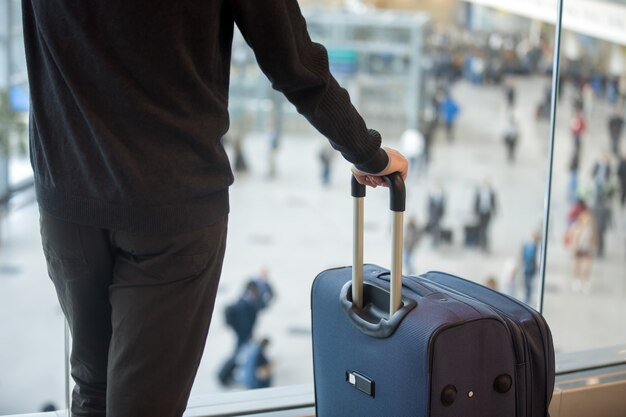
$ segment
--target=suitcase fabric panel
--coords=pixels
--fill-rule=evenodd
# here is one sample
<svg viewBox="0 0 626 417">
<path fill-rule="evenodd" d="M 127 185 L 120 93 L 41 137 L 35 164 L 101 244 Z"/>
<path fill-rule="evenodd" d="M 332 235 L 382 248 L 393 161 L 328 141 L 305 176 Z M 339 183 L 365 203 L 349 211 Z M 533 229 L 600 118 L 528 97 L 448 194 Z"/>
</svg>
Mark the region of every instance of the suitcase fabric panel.
<svg viewBox="0 0 626 417">
<path fill-rule="evenodd" d="M 414 329 L 402 326 L 389 338 L 376 338 L 365 335 L 348 319 L 339 302 L 339 294 L 342 286 L 352 278 L 350 268 L 328 271 L 319 275 L 313 284 L 312 327 L 314 343 L 313 347 L 317 417 L 398 416 L 427 416 L 428 385 L 421 380 L 428 374 L 428 357 L 425 346 L 416 343 L 415 339 L 431 332 L 427 329 Z M 372 386 L 371 396 L 347 381 L 346 372 L 360 375 L 369 380 Z M 412 410 L 409 415 L 406 410 Z"/>
<path fill-rule="evenodd" d="M 432 371 L 431 416 L 444 417 L 492 417 L 515 416 L 516 411 L 515 378 L 515 358 L 508 330 L 500 320 L 482 319 L 445 329 L 437 336 L 433 346 Z"/>
<path fill-rule="evenodd" d="M 542 416 L 547 415 L 547 411 L 554 388 L 555 370 L 553 339 L 550 330 L 542 315 L 522 302 L 506 295 L 485 287 L 474 282 L 442 272 L 428 272 L 422 276 L 425 280 L 445 286 L 474 298 L 490 306 L 502 316 L 509 324 L 518 354 L 517 363 L 523 365 L 517 374 L 518 406 L 518 416 Z"/>
</svg>

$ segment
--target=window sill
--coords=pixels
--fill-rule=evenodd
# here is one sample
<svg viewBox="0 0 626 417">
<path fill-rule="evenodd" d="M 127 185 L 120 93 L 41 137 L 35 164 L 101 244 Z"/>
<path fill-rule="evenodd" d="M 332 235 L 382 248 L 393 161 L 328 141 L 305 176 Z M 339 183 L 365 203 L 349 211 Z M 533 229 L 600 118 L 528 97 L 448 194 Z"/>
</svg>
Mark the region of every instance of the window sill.
<svg viewBox="0 0 626 417">
<path fill-rule="evenodd" d="M 314 387 L 310 384 L 304 384 L 282 387 L 215 394 L 192 397 L 189 401 L 184 417 L 225 417 L 229 416 L 282 417 L 313 417 L 315 412 L 314 405 Z"/>
<path fill-rule="evenodd" d="M 553 417 L 585 417 L 591 415 L 622 416 L 626 394 L 626 345 L 617 347 L 557 355 L 557 372 L 555 388 L 549 414 Z M 291 386 L 197 396 L 190 398 L 184 417 L 230 417 L 237 416 L 260 417 L 314 417 L 314 389 L 312 384 L 304 384 Z M 66 417 L 65 411 L 43 413 L 22 414 L 18 417 Z"/>
</svg>

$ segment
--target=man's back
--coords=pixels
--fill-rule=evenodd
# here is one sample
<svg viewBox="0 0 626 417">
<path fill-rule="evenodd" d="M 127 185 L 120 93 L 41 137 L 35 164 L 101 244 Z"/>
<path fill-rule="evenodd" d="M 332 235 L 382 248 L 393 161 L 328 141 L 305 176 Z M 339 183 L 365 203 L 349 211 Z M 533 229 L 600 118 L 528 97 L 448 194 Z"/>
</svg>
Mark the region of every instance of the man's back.
<svg viewBox="0 0 626 417">
<path fill-rule="evenodd" d="M 33 1 L 23 2 L 25 36 L 32 100 L 31 120 L 33 159 L 39 195 L 44 209 L 75 212 L 79 221 L 117 228 L 142 230 L 154 227 L 145 216 L 171 220 L 171 228 L 190 228 L 178 213 L 168 213 L 165 206 L 192 200 L 195 205 L 187 207 L 190 216 L 199 215 L 213 221 L 227 212 L 225 189 L 233 182 L 228 160 L 219 142 L 228 127 L 227 107 L 228 81 L 233 24 L 232 19 L 222 19 L 221 1 L 166 1 L 126 0 L 81 2 L 80 8 L 65 0 Z"/>
</svg>

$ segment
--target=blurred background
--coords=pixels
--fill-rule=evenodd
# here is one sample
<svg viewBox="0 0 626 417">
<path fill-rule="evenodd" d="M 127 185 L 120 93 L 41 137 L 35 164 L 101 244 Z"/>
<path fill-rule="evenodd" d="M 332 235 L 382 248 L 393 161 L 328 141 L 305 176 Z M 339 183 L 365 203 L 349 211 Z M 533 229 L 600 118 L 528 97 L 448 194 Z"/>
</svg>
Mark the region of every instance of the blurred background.
<svg viewBox="0 0 626 417">
<path fill-rule="evenodd" d="M 410 160 L 405 221 L 404 274 L 441 270 L 480 282 L 538 308 L 541 252 L 547 253 L 543 312 L 553 332 L 557 353 L 572 353 L 626 344 L 626 213 L 626 145 L 622 136 L 626 90 L 626 0 L 564 0 L 553 161 L 549 162 L 552 75 L 554 67 L 556 2 L 552 0 L 452 0 L 300 1 L 312 39 L 327 46 L 332 73 L 347 90 L 369 127 L 380 131 L 385 144 L 402 150 Z M 219 380 L 221 368 L 235 348 L 235 334 L 226 319 L 226 308 L 241 299 L 252 280 L 256 285 L 255 297 L 262 305 L 254 326 L 254 338 L 263 348 L 272 387 L 312 383 L 309 286 L 321 270 L 351 263 L 352 227 L 349 166 L 281 95 L 272 90 L 243 39 L 237 33 L 233 46 L 230 104 L 231 128 L 224 140 L 237 179 L 232 187 L 229 241 L 213 323 L 192 396 L 250 389 L 235 373 L 232 381 Z M 0 370 L 0 415 L 65 407 L 65 342 L 63 318 L 42 255 L 28 150 L 28 81 L 26 77 L 19 1 L 0 0 Z M 365 262 L 390 265 L 390 223 L 385 190 L 369 190 L 366 202 Z M 541 247 L 547 229 L 547 247 Z M 552 198 L 545 198 L 549 184 Z"/>
</svg>

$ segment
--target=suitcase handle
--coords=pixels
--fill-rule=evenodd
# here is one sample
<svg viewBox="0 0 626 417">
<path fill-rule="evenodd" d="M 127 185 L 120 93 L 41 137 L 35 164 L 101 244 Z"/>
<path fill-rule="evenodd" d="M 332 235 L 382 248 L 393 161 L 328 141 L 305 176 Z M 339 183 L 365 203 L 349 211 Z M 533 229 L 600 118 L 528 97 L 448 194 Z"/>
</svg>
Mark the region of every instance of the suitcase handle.
<svg viewBox="0 0 626 417">
<path fill-rule="evenodd" d="M 406 201 L 406 191 L 404 182 L 400 173 L 397 172 L 383 177 L 387 184 L 390 191 L 390 209 L 393 215 L 392 254 L 390 289 L 389 318 L 402 306 L 401 290 L 402 284 L 402 259 L 403 237 L 403 217 Z M 352 175 L 351 193 L 354 198 L 353 239 L 352 286 L 352 299 L 355 306 L 359 309 L 363 308 L 363 264 L 364 198 L 366 194 L 366 187 L 358 182 Z"/>
</svg>

